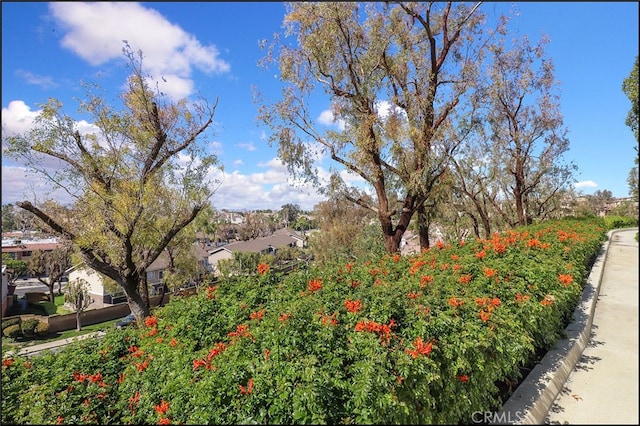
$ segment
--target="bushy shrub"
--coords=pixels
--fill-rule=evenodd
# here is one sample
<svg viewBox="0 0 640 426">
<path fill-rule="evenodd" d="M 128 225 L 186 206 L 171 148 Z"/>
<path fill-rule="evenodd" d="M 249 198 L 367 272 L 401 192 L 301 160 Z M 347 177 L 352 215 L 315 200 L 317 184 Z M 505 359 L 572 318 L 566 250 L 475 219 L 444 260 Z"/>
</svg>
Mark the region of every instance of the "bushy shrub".
<svg viewBox="0 0 640 426">
<path fill-rule="evenodd" d="M 30 318 L 22 321 L 21 326 L 22 334 L 26 337 L 34 337 L 35 335 L 35 329 L 37 326 L 39 322 L 39 320 L 34 318 Z"/>
<path fill-rule="evenodd" d="M 45 322 L 41 321 L 40 321 L 35 328 L 35 334 L 40 337 L 48 336 L 49 332 L 49 324 Z"/>
<path fill-rule="evenodd" d="M 578 303 L 590 268 L 589 261 L 605 239 L 605 228 L 596 220 L 549 221 L 495 235 L 489 238 L 437 244 L 430 249 L 411 256 L 388 255 L 369 261 L 357 260 L 311 267 L 284 277 L 263 266 L 252 276 L 223 279 L 190 298 L 177 298 L 155 311 L 139 327 L 108 331 L 101 339 L 88 339 L 68 345 L 58 353 L 41 355 L 28 360 L 18 357 L 3 364 L 2 384 L 3 406 L 1 423 L 48 424 L 71 422 L 110 424 L 471 424 L 474 412 L 496 411 L 500 405 L 498 384 L 520 378 L 520 368 L 542 348 L 549 348 L 562 333 L 563 323 Z"/>
<path fill-rule="evenodd" d="M 22 334 L 21 328 L 19 324 L 15 324 L 7 327 L 2 330 L 3 335 L 10 338 L 16 338 L 21 336 Z"/>
<path fill-rule="evenodd" d="M 634 227 L 638 226 L 638 217 L 618 216 L 606 216 L 605 219 L 606 227 L 608 230 L 615 229 L 623 228 Z"/>
<path fill-rule="evenodd" d="M 13 325 L 20 324 L 20 317 L 12 317 L 14 318 L 9 318 L 2 321 L 2 330 L 3 330 L 8 327 Z"/>
</svg>

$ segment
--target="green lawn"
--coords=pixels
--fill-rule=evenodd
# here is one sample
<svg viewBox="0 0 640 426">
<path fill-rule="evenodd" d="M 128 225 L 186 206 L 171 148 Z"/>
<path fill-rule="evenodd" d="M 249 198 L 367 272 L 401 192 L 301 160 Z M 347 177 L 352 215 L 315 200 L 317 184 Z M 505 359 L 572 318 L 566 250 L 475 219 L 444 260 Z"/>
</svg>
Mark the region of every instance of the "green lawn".
<svg viewBox="0 0 640 426">
<path fill-rule="evenodd" d="M 45 338 L 39 338 L 27 340 L 15 340 L 2 336 L 2 350 L 3 354 L 7 350 L 13 350 L 42 343 L 54 341 L 62 339 L 71 338 L 90 333 L 115 327 L 115 323 L 122 318 L 118 318 L 116 319 L 97 324 L 82 326 L 80 333 L 75 329 L 57 332 L 51 334 Z"/>
</svg>

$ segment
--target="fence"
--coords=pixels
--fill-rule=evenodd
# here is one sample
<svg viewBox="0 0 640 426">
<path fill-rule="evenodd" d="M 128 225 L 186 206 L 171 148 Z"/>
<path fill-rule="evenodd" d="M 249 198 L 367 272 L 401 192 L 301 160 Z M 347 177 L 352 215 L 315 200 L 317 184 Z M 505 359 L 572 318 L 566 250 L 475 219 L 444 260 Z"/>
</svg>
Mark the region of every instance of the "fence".
<svg viewBox="0 0 640 426">
<path fill-rule="evenodd" d="M 96 324 L 124 317 L 130 313 L 129 305 L 125 302 L 114 305 L 101 308 L 84 311 L 81 315 L 81 325 L 84 326 Z M 74 329 L 76 328 L 76 313 L 69 313 L 71 314 L 44 316 L 29 314 L 20 315 L 22 320 L 31 318 L 35 318 L 43 322 L 48 323 L 50 333 L 54 333 Z M 156 306 L 160 304 L 161 295 L 150 297 L 150 306 Z M 163 303 L 168 303 L 170 295 L 165 294 Z M 12 317 L 6 317 L 3 321 L 7 319 Z"/>
</svg>

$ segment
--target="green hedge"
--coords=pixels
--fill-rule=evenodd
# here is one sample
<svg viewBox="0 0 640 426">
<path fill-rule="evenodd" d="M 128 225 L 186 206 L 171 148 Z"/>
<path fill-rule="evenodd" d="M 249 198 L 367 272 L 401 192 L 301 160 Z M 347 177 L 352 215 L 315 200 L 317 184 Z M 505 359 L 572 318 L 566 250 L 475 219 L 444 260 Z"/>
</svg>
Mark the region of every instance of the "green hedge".
<svg viewBox="0 0 640 426">
<path fill-rule="evenodd" d="M 3 401 L 2 422 L 48 424 L 59 422 L 138 424 L 168 423 L 199 424 L 344 424 L 471 423 L 473 412 L 495 410 L 501 405 L 499 384 L 519 379 L 521 367 L 562 336 L 564 326 L 580 299 L 591 264 L 606 237 L 603 219 L 545 222 L 481 239 L 437 246 L 414 256 L 384 256 L 373 262 L 339 264 L 280 276 L 263 268 L 262 275 L 220 283 L 190 298 L 177 298 L 153 313 L 140 328 L 110 330 L 102 339 L 77 342 L 59 353 L 43 355 L 28 361 L 17 357 L 3 367 L 2 387 Z"/>
</svg>

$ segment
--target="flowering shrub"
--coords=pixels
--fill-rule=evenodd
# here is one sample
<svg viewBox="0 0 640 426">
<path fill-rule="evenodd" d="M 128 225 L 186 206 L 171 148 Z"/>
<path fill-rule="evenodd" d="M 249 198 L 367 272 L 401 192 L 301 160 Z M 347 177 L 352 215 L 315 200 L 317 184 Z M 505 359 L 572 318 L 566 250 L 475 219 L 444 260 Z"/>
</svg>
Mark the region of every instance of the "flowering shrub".
<svg viewBox="0 0 640 426">
<path fill-rule="evenodd" d="M 605 228 L 599 219 L 546 222 L 480 239 L 436 246 L 414 256 L 384 256 L 375 261 L 324 266 L 281 276 L 262 266 L 254 276 L 216 284 L 194 297 L 176 299 L 153 313 L 140 328 L 110 330 L 102 339 L 77 341 L 56 354 L 45 354 L 30 360 L 17 357 L 2 361 L 2 423 L 191 424 L 449 423 L 470 423 L 472 412 L 498 409 L 501 403 L 498 384 L 519 379 L 520 368 L 532 359 L 537 350 L 549 348 L 558 338 L 578 301 L 591 264 L 605 238 Z"/>
</svg>

